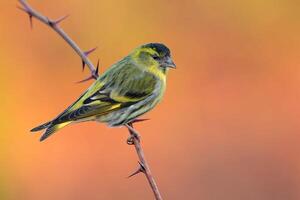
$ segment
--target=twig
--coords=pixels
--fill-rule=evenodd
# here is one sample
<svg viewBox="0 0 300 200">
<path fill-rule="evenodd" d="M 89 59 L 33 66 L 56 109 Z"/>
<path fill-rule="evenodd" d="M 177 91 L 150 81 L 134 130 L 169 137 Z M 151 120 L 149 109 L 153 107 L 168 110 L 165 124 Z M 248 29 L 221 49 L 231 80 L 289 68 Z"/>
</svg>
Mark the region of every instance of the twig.
<svg viewBox="0 0 300 200">
<path fill-rule="evenodd" d="M 156 200 L 162 200 L 162 198 L 160 192 L 156 183 L 152 175 L 148 164 L 145 158 L 144 153 L 142 147 L 140 143 L 140 140 L 138 132 L 134 129 L 132 123 L 129 123 L 129 124 L 125 126 L 127 127 L 130 133 L 130 137 L 132 138 L 136 151 L 140 161 L 139 164 L 140 165 L 138 170 L 129 176 L 130 177 L 131 177 L 141 172 L 143 172 L 145 175 L 153 192 L 155 196 Z"/>
<path fill-rule="evenodd" d="M 91 73 L 91 76 L 79 82 L 83 82 L 92 79 L 98 79 L 99 62 L 98 60 L 97 67 L 96 69 L 90 60 L 89 60 L 87 56 L 96 49 L 96 48 L 83 52 L 79 47 L 63 30 L 63 29 L 58 26 L 60 22 L 64 20 L 68 15 L 62 17 L 57 20 L 51 20 L 47 17 L 44 16 L 35 10 L 24 0 L 18 0 L 23 7 L 17 7 L 29 15 L 31 28 L 33 27 L 32 18 L 35 18 L 47 25 L 59 34 L 75 51 L 82 59 L 82 66 L 84 70 L 85 63 L 88 66 Z M 144 173 L 155 196 L 156 200 L 162 200 L 159 190 L 155 181 L 152 175 L 148 164 L 145 158 L 144 154 L 137 131 L 133 127 L 132 123 L 144 121 L 148 119 L 138 119 L 133 122 L 125 125 L 128 128 L 132 142 L 131 144 L 134 144 L 139 160 L 139 169 L 128 177 L 131 177 L 141 172 Z"/>
<path fill-rule="evenodd" d="M 98 72 L 92 63 L 87 56 L 88 56 L 89 53 L 96 49 L 89 50 L 85 52 L 81 50 L 77 44 L 64 32 L 63 29 L 58 26 L 60 22 L 64 20 L 68 15 L 62 17 L 57 20 L 52 20 L 45 16 L 44 16 L 35 10 L 24 0 L 18 0 L 22 6 L 23 7 L 17 7 L 20 9 L 25 12 L 29 15 L 31 27 L 33 27 L 32 18 L 38 19 L 38 20 L 47 25 L 61 36 L 75 51 L 81 58 L 84 64 L 85 64 L 89 67 L 91 74 L 91 76 L 84 80 L 97 79 L 98 77 Z"/>
</svg>

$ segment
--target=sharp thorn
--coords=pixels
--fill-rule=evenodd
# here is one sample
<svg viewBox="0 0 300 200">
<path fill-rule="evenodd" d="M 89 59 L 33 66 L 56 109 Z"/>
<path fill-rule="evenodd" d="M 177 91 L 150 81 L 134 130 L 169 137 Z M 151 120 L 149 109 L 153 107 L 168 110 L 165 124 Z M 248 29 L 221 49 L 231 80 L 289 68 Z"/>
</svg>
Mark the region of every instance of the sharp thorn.
<svg viewBox="0 0 300 200">
<path fill-rule="evenodd" d="M 142 172 L 141 169 L 137 169 L 137 170 L 128 176 L 127 178 L 130 178 Z"/>
<path fill-rule="evenodd" d="M 99 75 L 99 58 L 98 60 L 96 68 L 95 75 L 96 76 L 98 77 Z"/>
<path fill-rule="evenodd" d="M 22 11 L 23 11 L 28 14 L 30 22 L 30 24 L 31 30 L 33 27 L 33 19 L 32 21 L 33 15 L 29 12 L 31 11 L 27 11 L 29 10 L 25 8 L 20 6 L 17 6 L 17 8 L 21 10 Z"/>
<path fill-rule="evenodd" d="M 30 26 L 32 30 L 33 28 L 33 19 L 32 21 L 33 16 L 30 14 L 29 13 Z"/>
<path fill-rule="evenodd" d="M 68 17 L 70 16 L 68 15 L 66 15 L 58 19 L 51 23 L 53 23 L 53 25 L 57 25 Z"/>
<path fill-rule="evenodd" d="M 94 77 L 93 75 L 89 77 L 80 81 L 76 82 L 77 83 L 82 83 L 88 81 L 95 78 Z"/>
<path fill-rule="evenodd" d="M 82 61 L 82 71 L 84 71 L 85 67 L 85 63 L 83 59 Z"/>
<path fill-rule="evenodd" d="M 93 52 L 98 48 L 96 47 L 93 48 L 87 51 L 83 52 L 84 55 L 87 56 Z M 83 72 L 86 64 L 84 61 L 84 60 L 82 60 L 82 70 Z M 97 76 L 99 74 L 95 75 Z M 94 77 L 96 78 L 98 77 Z"/>
<path fill-rule="evenodd" d="M 85 55 L 87 56 L 93 52 L 98 48 L 96 47 L 93 48 L 89 50 L 84 52 Z"/>
<path fill-rule="evenodd" d="M 138 162 L 139 164 L 139 168 L 137 170 L 127 177 L 128 178 L 132 177 L 140 173 L 145 173 L 145 169 L 144 165 L 140 162 Z"/>
<path fill-rule="evenodd" d="M 131 121 L 131 124 L 137 123 L 149 120 L 151 119 L 135 119 Z"/>
</svg>

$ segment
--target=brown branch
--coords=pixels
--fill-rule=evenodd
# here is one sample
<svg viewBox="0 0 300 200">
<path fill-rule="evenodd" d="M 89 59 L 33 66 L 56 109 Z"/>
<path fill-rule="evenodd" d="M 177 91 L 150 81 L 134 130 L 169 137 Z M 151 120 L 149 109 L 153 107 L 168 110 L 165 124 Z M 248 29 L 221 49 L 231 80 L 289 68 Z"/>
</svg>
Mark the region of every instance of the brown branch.
<svg viewBox="0 0 300 200">
<path fill-rule="evenodd" d="M 59 23 L 69 16 L 67 15 L 56 20 L 51 20 L 47 17 L 44 16 L 35 10 L 24 0 L 18 0 L 23 7 L 17 7 L 29 15 L 31 27 L 33 27 L 32 18 L 38 19 L 38 20 L 47 25 L 59 34 L 75 51 L 81 58 L 83 63 L 83 70 L 86 63 L 87 67 L 88 66 L 91 73 L 91 76 L 86 79 L 80 82 L 86 81 L 92 79 L 97 79 L 99 75 L 98 76 L 99 64 L 99 60 L 96 69 L 90 60 L 86 57 L 97 48 L 94 48 L 85 52 L 81 50 L 77 44 L 63 31 L 63 29 L 58 26 Z M 127 144 L 134 144 L 139 160 L 139 169 L 128 177 L 131 177 L 141 172 L 144 173 L 155 196 L 156 200 L 162 200 L 159 190 L 155 181 L 151 173 L 150 168 L 145 158 L 143 150 L 140 141 L 138 133 L 133 127 L 132 123 L 143 121 L 147 119 L 138 119 L 133 122 L 125 125 L 129 129 L 130 137 L 131 141 Z"/>
<path fill-rule="evenodd" d="M 132 123 L 128 123 L 130 124 L 125 125 L 128 129 L 130 133 L 130 138 L 132 138 L 132 141 L 134 145 L 138 156 L 140 161 L 139 164 L 140 165 L 138 170 L 129 176 L 130 177 L 131 177 L 141 172 L 143 172 L 145 175 L 153 192 L 155 196 L 156 200 L 162 200 L 162 198 L 160 192 L 156 183 L 151 173 L 150 168 L 145 158 L 144 153 L 142 147 L 140 143 L 140 140 L 138 132 L 134 129 Z"/>
<path fill-rule="evenodd" d="M 47 25 L 61 36 L 73 49 L 81 58 L 83 62 L 84 63 L 88 66 L 91 72 L 91 75 L 89 79 L 96 79 L 98 78 L 98 74 L 95 67 L 94 66 L 87 56 L 88 54 L 80 49 L 78 45 L 65 33 L 63 29 L 58 26 L 60 22 L 64 20 L 68 15 L 62 17 L 57 20 L 50 20 L 48 17 L 44 16 L 35 10 L 24 0 L 18 0 L 23 7 L 19 7 L 19 9 L 23 10 L 25 12 L 29 15 L 31 27 L 33 26 L 32 23 L 32 18 L 34 18 L 38 20 Z"/>
</svg>

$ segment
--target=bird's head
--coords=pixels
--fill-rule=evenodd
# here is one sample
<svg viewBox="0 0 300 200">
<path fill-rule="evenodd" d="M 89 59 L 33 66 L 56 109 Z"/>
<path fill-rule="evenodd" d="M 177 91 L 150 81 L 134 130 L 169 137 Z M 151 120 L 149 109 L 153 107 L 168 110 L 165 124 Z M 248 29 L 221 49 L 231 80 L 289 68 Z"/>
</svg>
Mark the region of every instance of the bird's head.
<svg viewBox="0 0 300 200">
<path fill-rule="evenodd" d="M 165 71 L 169 68 L 176 68 L 176 66 L 172 60 L 169 48 L 164 45 L 165 44 L 155 43 L 150 43 L 141 46 L 137 48 L 133 51 L 131 55 L 135 62 L 141 66 L 145 67 L 146 68 L 158 69 L 164 71 Z"/>
</svg>

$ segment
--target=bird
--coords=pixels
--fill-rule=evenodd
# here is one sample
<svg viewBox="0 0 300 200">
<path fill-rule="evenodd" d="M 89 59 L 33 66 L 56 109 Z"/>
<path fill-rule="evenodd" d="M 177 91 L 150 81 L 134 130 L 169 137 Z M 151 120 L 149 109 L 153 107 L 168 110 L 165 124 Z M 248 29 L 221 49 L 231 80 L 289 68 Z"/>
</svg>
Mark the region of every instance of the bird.
<svg viewBox="0 0 300 200">
<path fill-rule="evenodd" d="M 124 58 L 111 66 L 102 74 L 94 82 L 78 99 L 54 119 L 32 129 L 31 132 L 45 130 L 39 141 L 43 141 L 56 132 L 66 126 L 75 123 L 89 121 L 95 121 L 105 123 L 111 127 L 116 127 L 126 125 L 152 109 L 161 101 L 166 88 L 166 81 L 169 68 L 177 68 L 172 59 L 170 49 L 165 45 L 161 43 L 147 43 L 136 48 Z"/>
</svg>

